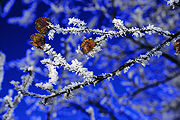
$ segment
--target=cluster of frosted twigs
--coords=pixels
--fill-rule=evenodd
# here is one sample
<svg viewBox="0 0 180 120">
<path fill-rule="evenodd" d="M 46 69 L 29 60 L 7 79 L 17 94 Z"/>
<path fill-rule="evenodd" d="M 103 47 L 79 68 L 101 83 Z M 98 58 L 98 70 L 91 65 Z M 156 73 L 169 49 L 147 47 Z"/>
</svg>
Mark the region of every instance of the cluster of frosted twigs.
<svg viewBox="0 0 180 120">
<path fill-rule="evenodd" d="M 70 94 L 74 90 L 92 84 L 94 85 L 106 79 L 109 79 L 116 75 L 119 75 L 122 70 L 125 72 L 133 65 L 136 63 L 140 63 L 144 66 L 148 64 L 148 60 L 153 56 L 159 56 L 163 53 L 160 51 L 162 47 L 169 44 L 173 39 L 177 38 L 180 32 L 173 34 L 167 31 L 162 30 L 161 28 L 150 25 L 146 27 L 140 28 L 133 27 L 128 29 L 123 23 L 123 21 L 116 19 L 113 20 L 114 26 L 118 31 L 111 31 L 96 29 L 92 29 L 87 27 L 85 22 L 75 18 L 70 18 L 68 25 L 73 24 L 73 27 L 62 28 L 58 25 L 54 25 L 47 17 L 43 17 L 36 20 L 35 25 L 36 23 L 36 30 L 40 33 L 36 33 L 29 38 L 34 42 L 30 42 L 33 46 L 44 51 L 49 57 L 49 58 L 44 59 L 40 62 L 47 67 L 49 71 L 48 75 L 50 79 L 47 83 L 36 83 L 36 86 L 48 91 L 52 94 L 48 95 L 42 95 L 34 93 L 28 91 L 28 88 L 32 81 L 34 76 L 33 72 L 33 68 L 29 68 L 26 70 L 30 73 L 25 77 L 26 81 L 24 85 L 19 85 L 19 83 L 13 81 L 11 82 L 19 92 L 17 98 L 16 97 L 13 103 L 11 97 L 6 96 L 7 101 L 10 107 L 8 111 L 4 116 L 5 119 L 10 117 L 16 106 L 20 101 L 24 95 L 32 96 L 42 98 L 44 99 L 44 104 L 47 104 L 48 99 L 62 95 L 66 93 Z M 101 36 L 94 39 L 88 38 L 83 41 L 77 48 L 76 52 L 86 56 L 87 58 L 92 57 L 103 49 L 103 45 L 107 40 L 107 38 L 118 37 L 125 37 L 129 34 L 132 34 L 133 36 L 140 37 L 144 36 L 145 34 L 149 34 L 158 33 L 164 36 L 168 37 L 166 41 L 159 45 L 155 47 L 144 55 L 140 55 L 140 56 L 134 59 L 128 60 L 125 64 L 121 66 L 116 70 L 110 73 L 103 73 L 98 76 L 93 75 L 93 71 L 88 71 L 88 69 L 83 67 L 83 63 L 75 59 L 71 61 L 71 65 L 61 54 L 62 53 L 57 53 L 51 46 L 44 41 L 47 32 L 50 40 L 54 38 L 54 33 L 61 34 L 59 33 L 66 34 L 71 33 L 69 34 L 91 33 L 96 34 Z M 78 75 L 84 78 L 84 82 L 72 82 L 68 85 L 57 91 L 52 87 L 57 84 L 58 78 L 59 78 L 57 70 L 60 66 L 69 71 L 74 72 Z M 178 39 L 174 43 L 174 48 L 176 51 L 176 53 L 180 53 L 180 43 Z"/>
<path fill-rule="evenodd" d="M 90 38 L 87 39 L 83 41 L 76 51 L 79 53 L 86 55 L 88 57 L 93 57 L 96 53 L 101 51 L 103 45 L 106 41 L 108 37 L 110 38 L 114 37 L 125 36 L 128 34 L 132 34 L 133 36 L 140 37 L 144 36 L 146 34 L 158 33 L 167 37 L 169 37 L 169 39 L 164 42 L 145 54 L 146 55 L 141 55 L 133 60 L 131 60 L 127 61 L 124 65 L 120 66 L 118 69 L 111 73 L 107 73 L 97 76 L 93 75 L 93 72 L 88 71 L 87 68 L 83 68 L 82 63 L 75 59 L 70 62 L 73 64 L 68 64 L 68 63 L 65 58 L 64 59 L 60 53 L 57 54 L 54 50 L 49 44 L 44 43 L 41 47 L 39 48 L 44 50 L 49 56 L 53 57 L 53 59 L 45 59 L 41 61 L 42 63 L 46 65 L 50 72 L 49 74 L 49 78 L 50 78 L 48 83 L 37 83 L 36 86 L 43 88 L 41 89 L 49 90 L 53 89 L 53 83 L 55 86 L 58 79 L 58 73 L 56 69 L 60 66 L 69 71 L 75 72 L 77 74 L 84 77 L 86 79 L 82 82 L 73 82 L 69 85 L 65 87 L 60 91 L 58 93 L 47 96 L 36 95 L 36 94 L 23 91 L 24 94 L 43 98 L 48 98 L 58 96 L 65 93 L 69 93 L 69 92 L 74 90 L 75 89 L 83 87 L 90 84 L 95 84 L 105 79 L 108 79 L 114 76 L 114 75 L 118 75 L 123 69 L 125 73 L 134 63 L 141 63 L 144 67 L 147 63 L 151 56 L 158 56 L 158 57 L 163 53 L 159 50 L 166 45 L 168 45 L 170 41 L 177 37 L 180 33 L 173 34 L 167 31 L 162 30 L 161 28 L 150 25 L 146 27 L 141 28 L 131 27 L 133 28 L 128 28 L 124 25 L 122 20 L 116 19 L 113 20 L 114 26 L 119 31 L 111 31 L 96 29 L 91 29 L 87 27 L 85 22 L 75 18 L 71 18 L 70 17 L 68 25 L 73 24 L 73 27 L 62 28 L 58 25 L 53 25 L 53 23 L 47 18 L 42 17 L 44 18 L 39 18 L 36 22 L 37 26 L 39 26 L 35 28 L 42 33 L 48 33 L 49 39 L 52 40 L 54 39 L 54 33 L 60 33 L 65 34 L 70 33 L 72 34 L 89 33 L 91 32 L 95 34 L 101 35 L 101 37 L 97 37 L 94 41 Z M 176 41 L 175 46 L 176 52 L 179 52 L 179 43 L 180 42 Z"/>
</svg>

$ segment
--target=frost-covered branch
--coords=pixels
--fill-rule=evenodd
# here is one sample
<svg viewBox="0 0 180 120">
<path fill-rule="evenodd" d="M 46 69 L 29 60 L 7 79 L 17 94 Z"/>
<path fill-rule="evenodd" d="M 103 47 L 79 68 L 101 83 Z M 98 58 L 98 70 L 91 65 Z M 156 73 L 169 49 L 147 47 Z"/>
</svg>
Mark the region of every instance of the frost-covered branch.
<svg viewBox="0 0 180 120">
<path fill-rule="evenodd" d="M 88 112 L 91 118 L 91 120 L 95 120 L 94 111 L 94 109 L 90 106 L 87 110 L 86 108 L 86 112 Z"/>
<path fill-rule="evenodd" d="M 1 87 L 2 81 L 3 83 L 4 74 L 4 70 L 5 58 L 5 54 L 1 52 L 0 53 L 0 62 L 1 60 L 0 65 L 0 91 L 2 89 Z"/>
<path fill-rule="evenodd" d="M 140 41 L 135 40 L 133 37 L 129 36 L 126 37 L 130 38 L 133 43 L 137 44 L 142 48 L 149 50 L 153 49 L 153 46 L 149 44 L 146 45 L 144 44 Z M 161 51 L 162 52 L 162 56 L 163 56 L 169 60 L 173 62 L 180 67 L 180 63 L 177 59 L 165 52 Z M 177 36 L 176 40 L 178 38 Z M 175 41 L 175 40 L 176 39 L 172 40 Z"/>
<path fill-rule="evenodd" d="M 14 100 L 12 103 L 12 98 L 10 97 L 7 98 L 6 96 L 6 98 L 9 102 L 10 105 L 8 110 L 3 116 L 3 120 L 10 120 L 13 115 L 13 113 L 18 104 L 20 103 L 23 97 L 23 94 L 19 91 L 17 96 L 15 96 Z M 28 72 L 29 74 L 25 76 L 22 77 L 23 81 L 23 84 L 19 87 L 21 87 L 21 89 L 27 90 L 31 84 L 34 76 L 34 73 L 32 73 L 32 69 L 30 68 L 29 67 Z M 13 84 L 17 89 L 18 85 L 18 82 L 12 81 L 11 84 Z"/>
<path fill-rule="evenodd" d="M 106 79 L 108 79 L 114 76 L 119 74 L 120 71 L 124 70 L 126 73 L 127 71 L 130 67 L 136 63 L 142 63 L 140 64 L 145 65 L 147 64 L 147 60 L 150 59 L 151 56 L 156 55 L 157 51 L 158 51 L 179 35 L 180 35 L 180 31 L 176 33 L 171 37 L 158 46 L 154 48 L 150 51 L 145 54 L 146 55 L 141 55 L 138 57 L 132 60 L 127 61 L 124 65 L 121 66 L 116 70 L 110 73 L 108 73 L 101 75 L 97 76 L 93 76 L 93 79 L 89 80 L 86 80 L 82 82 L 71 82 L 71 84 L 67 86 L 66 86 L 57 93 L 54 93 L 50 95 L 45 96 L 41 95 L 38 95 L 33 93 L 29 93 L 25 91 L 21 93 L 24 93 L 22 94 L 32 96 L 44 98 L 44 102 L 46 105 L 46 101 L 50 98 L 51 98 L 63 95 L 63 94 L 67 93 L 69 94 L 70 92 L 80 88 L 84 88 L 83 87 L 91 84 L 95 85 L 95 84 L 100 82 Z M 65 64 L 59 63 L 59 61 L 58 60 L 58 64 L 55 65 L 63 65 Z"/>
<path fill-rule="evenodd" d="M 60 53 L 58 54 L 54 51 L 53 50 L 50 45 L 46 44 L 45 43 L 44 51 L 46 51 L 46 52 L 49 56 L 53 57 L 53 62 L 50 58 L 42 60 L 41 63 L 46 64 L 46 65 L 48 68 L 50 72 L 49 71 L 49 75 L 50 79 L 48 83 L 45 84 L 39 83 L 35 85 L 44 89 L 52 89 L 53 87 L 52 83 L 53 84 L 56 85 L 56 83 L 58 79 L 58 73 L 56 69 L 57 67 L 58 69 L 60 65 L 61 66 L 65 69 L 76 73 L 76 74 L 85 78 L 86 78 L 87 81 L 93 78 L 93 72 L 88 71 L 88 69 L 87 68 L 83 68 L 82 63 L 80 62 L 76 59 L 72 60 L 71 63 L 73 64 L 68 64 L 65 58 L 64 59 Z"/>
<path fill-rule="evenodd" d="M 54 39 L 54 33 L 57 32 L 58 34 L 61 33 L 65 34 L 70 33 L 77 35 L 76 34 L 80 35 L 80 33 L 91 33 L 99 35 L 101 35 L 101 37 L 97 37 L 94 41 L 95 46 L 91 46 L 94 48 L 92 50 L 85 52 L 87 53 L 82 52 L 82 47 L 78 46 L 78 50 L 76 50 L 77 53 L 86 54 L 87 58 L 92 57 L 94 57 L 96 53 L 100 52 L 108 37 L 109 38 L 122 36 L 128 36 L 128 34 L 132 34 L 132 35 L 137 37 L 141 37 L 145 36 L 145 32 L 146 33 L 150 35 L 154 33 L 158 33 L 165 36 L 169 37 L 173 35 L 173 34 L 168 31 L 166 31 L 159 27 L 155 27 L 154 25 L 148 25 L 147 27 L 139 28 L 134 27 L 130 28 L 127 28 L 120 19 L 114 19 L 112 22 L 114 23 L 114 27 L 118 29 L 118 31 L 113 30 L 115 31 L 109 30 L 109 31 L 105 29 L 102 30 L 98 29 L 91 29 L 85 26 L 86 24 L 85 22 L 75 18 L 71 18 L 70 17 L 68 25 L 72 24 L 78 27 L 71 27 L 63 28 L 59 26 L 61 25 L 53 25 L 52 23 L 48 22 L 49 24 L 48 28 L 52 28 L 51 29 L 48 34 L 49 39 Z"/>
<path fill-rule="evenodd" d="M 80 27 L 81 25 L 85 26 L 87 24 L 82 21 L 78 19 L 73 18 L 73 20 L 69 19 L 70 20 L 69 24 L 72 24 L 74 21 L 75 26 L 77 23 L 78 28 L 76 27 L 72 27 L 62 28 L 58 25 L 56 25 L 50 24 L 49 27 L 53 29 L 52 31 L 59 33 L 57 34 L 61 33 L 65 34 L 70 33 L 76 34 L 83 33 L 88 33 L 92 32 L 93 34 L 104 35 L 111 37 L 115 36 L 117 37 L 125 35 L 123 36 L 125 36 L 130 33 L 133 33 L 133 35 L 142 37 L 142 36 L 146 35 L 144 33 L 152 34 L 153 33 L 158 33 L 166 36 L 170 36 L 174 35 L 167 31 L 165 31 L 158 27 L 153 26 L 155 25 L 150 25 L 146 27 L 141 28 L 131 27 L 133 28 L 128 28 L 124 26 L 123 21 L 122 21 L 118 19 L 114 19 L 113 21 L 114 25 L 119 31 L 109 31 L 105 29 L 102 30 L 98 29 L 91 29 L 87 27 Z M 52 38 L 53 34 L 49 34 L 50 38 Z"/>
</svg>

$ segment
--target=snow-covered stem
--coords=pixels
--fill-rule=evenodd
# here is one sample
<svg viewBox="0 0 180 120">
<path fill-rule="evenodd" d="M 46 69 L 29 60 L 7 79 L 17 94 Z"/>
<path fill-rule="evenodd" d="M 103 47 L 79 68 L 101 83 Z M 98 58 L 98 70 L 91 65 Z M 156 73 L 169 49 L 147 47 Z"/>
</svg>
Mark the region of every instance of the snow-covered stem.
<svg viewBox="0 0 180 120">
<path fill-rule="evenodd" d="M 90 114 L 91 120 L 95 120 L 94 110 L 93 107 L 90 106 L 87 110 L 86 108 L 86 112 L 88 112 Z"/>
<path fill-rule="evenodd" d="M 17 87 L 14 88 L 19 91 L 19 92 L 25 96 L 26 94 L 26 96 L 30 96 L 40 98 L 44 98 L 42 99 L 46 98 L 46 95 L 42 95 L 31 92 L 28 91 L 21 88 L 22 87 L 17 86 Z"/>
<path fill-rule="evenodd" d="M 9 108 L 7 112 L 3 115 L 3 120 L 10 120 L 13 115 L 13 113 L 18 104 L 20 103 L 22 98 L 23 98 L 23 94 L 19 91 L 17 97 L 16 95 L 12 104 Z M 26 76 L 22 77 L 23 79 L 23 84 L 19 87 L 22 89 L 27 90 L 31 84 L 34 77 L 34 73 L 35 72 L 31 71 L 31 69 L 27 69 L 29 70 L 28 73 L 30 73 Z M 12 81 L 11 84 L 12 84 L 16 87 L 14 88 L 18 88 L 19 85 L 18 84 L 19 82 Z"/>
<path fill-rule="evenodd" d="M 128 30 L 124 25 L 122 20 L 118 19 L 113 19 L 112 23 L 114 23 L 114 25 L 118 30 L 123 32 L 124 30 L 124 32 Z"/>
<path fill-rule="evenodd" d="M 51 64 L 51 65 L 56 66 L 61 66 L 70 71 L 75 72 L 80 76 L 82 76 L 86 78 L 93 78 L 93 72 L 87 70 L 87 68 L 83 68 L 82 63 L 80 62 L 76 59 L 72 60 L 71 63 L 73 64 L 68 64 L 65 58 L 63 57 L 62 56 L 59 52 L 59 54 L 56 54 L 55 50 L 54 52 L 50 45 L 46 44 L 44 50 L 45 51 L 47 51 L 45 52 L 53 57 L 53 61 L 50 63 L 50 59 L 45 59 L 41 61 L 42 63 Z"/>
<path fill-rule="evenodd" d="M 100 52 L 102 50 L 101 48 L 103 44 L 104 44 L 108 37 L 109 38 L 123 36 L 127 36 L 128 34 L 132 34 L 133 36 L 140 37 L 144 36 L 145 34 L 146 33 L 151 35 L 153 33 L 158 33 L 165 36 L 169 37 L 173 35 L 173 34 L 168 31 L 164 31 L 163 29 L 159 27 L 155 27 L 154 25 L 148 25 L 147 27 L 139 28 L 134 27 L 130 28 L 128 28 L 124 25 L 122 20 L 118 19 L 114 19 L 112 22 L 114 23 L 114 28 L 115 26 L 118 30 L 119 31 L 115 31 L 109 30 L 109 31 L 105 29 L 102 30 L 98 29 L 91 29 L 85 26 L 86 24 L 85 22 L 75 18 L 69 18 L 69 24 L 73 24 L 75 26 L 77 25 L 77 27 L 73 27 L 62 28 L 58 25 L 49 24 L 49 27 L 53 29 L 51 30 L 50 31 L 48 35 L 50 40 L 54 38 L 54 33 L 57 32 L 58 34 L 61 33 L 65 34 L 70 33 L 75 34 L 86 33 L 90 33 L 90 32 L 94 34 L 101 35 L 103 35 L 93 41 L 97 43 L 96 44 L 93 49 L 86 54 L 87 59 L 90 57 L 94 57 L 96 53 Z M 78 48 L 76 51 L 78 53 L 83 54 L 79 45 Z"/>
<path fill-rule="evenodd" d="M 87 27 L 85 25 L 87 24 L 85 22 L 80 20 L 73 17 L 74 18 L 69 18 L 69 22 L 68 25 L 73 24 L 73 26 L 77 26 L 76 25 L 80 28 L 82 28 Z"/>
<path fill-rule="evenodd" d="M 70 23 L 74 23 L 76 26 L 76 23 L 79 28 L 75 27 L 72 27 L 62 28 L 58 25 L 55 25 L 55 26 L 51 24 L 50 27 L 58 33 L 58 34 L 61 33 L 65 34 L 70 33 L 76 34 L 83 33 L 90 33 L 90 32 L 94 34 L 101 35 L 105 35 L 109 37 L 111 36 L 111 37 L 115 36 L 117 37 L 125 35 L 123 36 L 125 36 L 130 33 L 133 33 L 140 34 L 140 36 L 141 38 L 144 34 L 145 33 L 151 34 L 151 32 L 154 33 L 158 33 L 165 36 L 172 36 L 173 34 L 167 31 L 165 31 L 161 28 L 160 27 L 156 27 L 153 25 L 148 25 L 147 27 L 139 28 L 134 27 L 130 28 L 126 28 L 123 24 L 123 21 L 122 21 L 118 19 L 114 19 L 113 22 L 115 27 L 118 28 L 119 31 L 111 31 L 111 30 L 109 31 L 105 29 L 104 30 L 96 29 L 91 29 L 87 27 L 80 27 L 83 22 L 83 26 L 87 24 L 84 23 L 84 21 L 80 21 L 78 18 L 77 21 L 74 17 L 73 20 L 69 19 L 71 20 Z M 50 39 L 51 38 L 53 38 L 51 33 Z"/>
<path fill-rule="evenodd" d="M 3 115 L 3 120 L 10 120 L 13 115 L 14 110 L 16 107 L 20 102 L 23 97 L 23 94 L 20 93 L 22 92 L 18 92 L 18 94 L 15 98 L 13 104 L 12 102 L 12 106 L 9 106 L 9 108 L 7 112 Z"/>
<path fill-rule="evenodd" d="M 113 73 L 113 76 L 117 74 L 115 73 L 118 72 L 126 68 L 128 68 L 133 65 L 135 64 L 133 63 L 139 63 L 143 64 L 144 62 L 145 61 L 146 61 L 158 51 L 165 46 L 175 38 L 180 35 L 180 31 L 177 32 L 172 36 L 161 44 L 154 48 L 150 51 L 145 54 L 146 55 L 141 55 L 138 57 L 132 60 L 128 60 L 125 64 L 121 66 L 116 70 L 110 74 L 105 75 L 108 77 L 108 76 L 112 76 Z"/>
<path fill-rule="evenodd" d="M 0 91 L 1 89 L 1 85 L 3 81 L 4 73 L 4 68 L 5 60 L 6 58 L 4 53 L 0 52 L 0 62 L 1 60 L 0 65 Z"/>
<path fill-rule="evenodd" d="M 88 70 L 87 68 L 83 68 L 82 63 L 80 62 L 76 59 L 72 60 L 71 63 L 73 64 L 68 64 L 66 60 L 60 53 L 58 55 L 49 44 L 45 44 L 44 50 L 49 56 L 53 58 L 53 60 L 50 58 L 41 60 L 41 63 L 46 64 L 47 68 L 48 66 L 49 72 L 49 78 L 50 78 L 48 83 L 42 84 L 44 83 L 37 83 L 36 85 L 37 87 L 41 87 L 42 89 L 50 91 L 53 90 L 53 84 L 56 85 L 57 81 L 59 77 L 58 78 L 58 73 L 56 69 L 57 67 L 58 69 L 60 65 L 61 66 L 65 69 L 69 71 L 75 72 L 78 75 L 84 77 L 87 81 L 92 79 L 94 76 L 93 77 L 93 72 L 89 71 Z"/>
<path fill-rule="evenodd" d="M 155 27 L 154 25 L 148 25 L 147 27 L 139 28 L 134 27 L 130 28 L 128 28 L 124 25 L 122 20 L 118 19 L 114 19 L 112 22 L 114 23 L 114 28 L 115 26 L 118 30 L 119 31 L 115 31 L 109 30 L 109 31 L 105 29 L 102 30 L 98 29 L 91 29 L 85 26 L 86 24 L 85 22 L 75 18 L 69 18 L 69 24 L 73 24 L 75 26 L 77 25 L 78 27 L 72 27 L 62 28 L 58 25 L 56 25 L 50 24 L 49 27 L 53 29 L 48 33 L 49 39 L 53 39 L 54 37 L 54 33 L 57 32 L 58 34 L 61 33 L 65 34 L 70 33 L 75 34 L 86 33 L 90 33 L 90 32 L 94 34 L 101 35 L 103 35 L 95 40 L 94 41 L 96 42 L 96 46 L 90 51 L 86 54 L 87 59 L 90 57 L 94 57 L 96 53 L 100 52 L 102 50 L 101 48 L 103 44 L 104 44 L 108 37 L 109 38 L 122 36 L 126 36 L 129 34 L 133 34 L 133 36 L 140 37 L 144 36 L 146 34 L 144 33 L 150 34 L 154 33 L 158 33 L 162 35 L 167 36 L 169 37 L 173 35 L 173 34 L 168 31 L 164 31 L 163 29 L 159 27 Z M 80 46 L 77 47 L 79 48 L 75 51 L 78 53 L 79 53 L 83 54 L 80 49 Z"/>
</svg>

